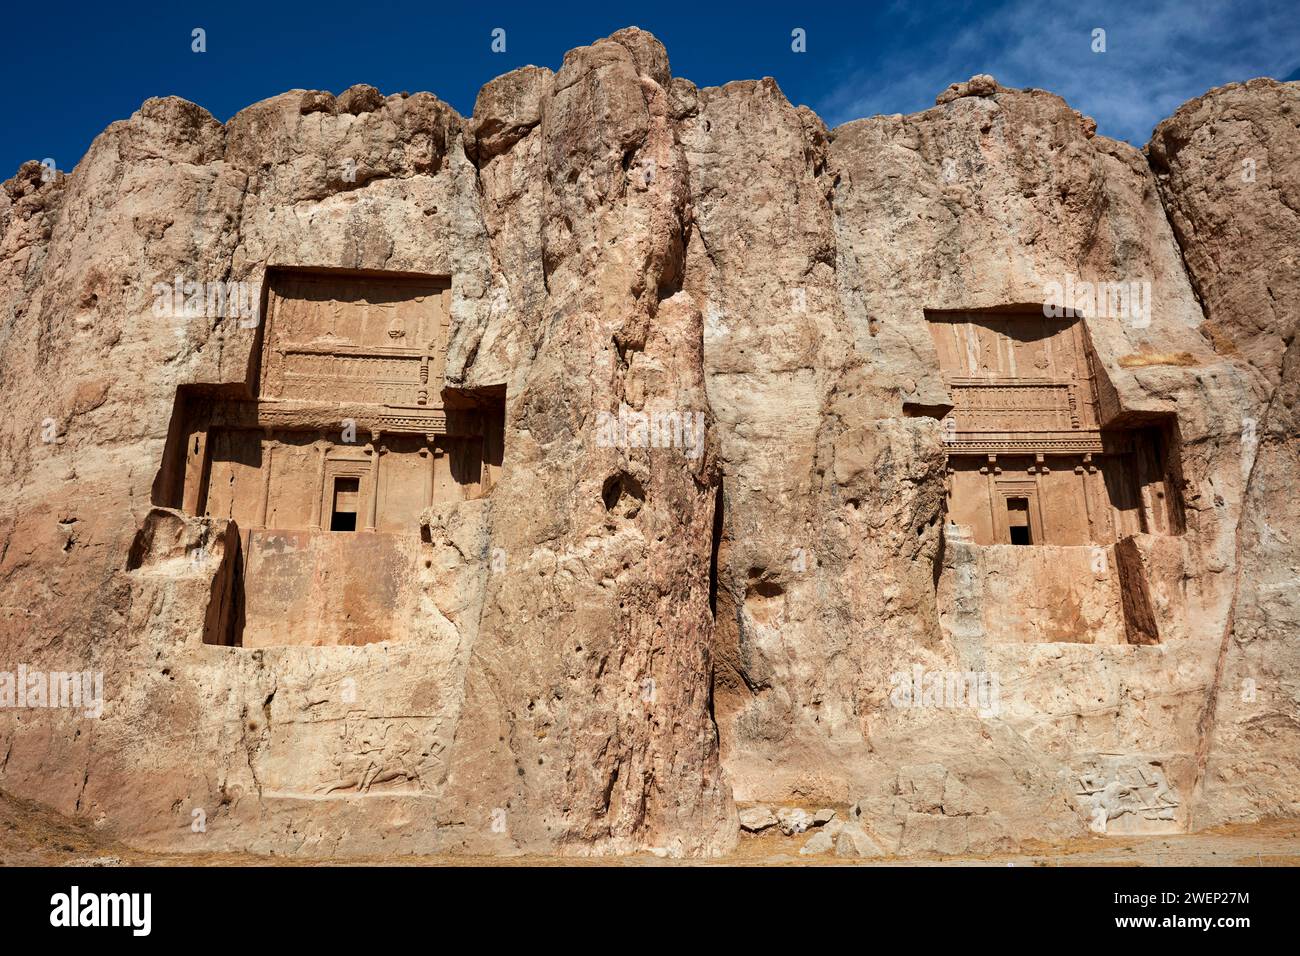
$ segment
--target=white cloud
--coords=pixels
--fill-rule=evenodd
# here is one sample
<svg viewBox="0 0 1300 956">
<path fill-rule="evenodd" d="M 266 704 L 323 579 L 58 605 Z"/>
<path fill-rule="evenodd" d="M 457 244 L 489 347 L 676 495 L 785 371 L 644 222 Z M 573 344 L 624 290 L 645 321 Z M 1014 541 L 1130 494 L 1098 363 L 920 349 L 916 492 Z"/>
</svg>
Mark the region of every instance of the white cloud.
<svg viewBox="0 0 1300 956">
<path fill-rule="evenodd" d="M 1209 0 L 1156 0 L 1152 3 L 1112 0 L 1083 9 L 1076 4 L 1053 6 L 1020 0 L 997 9 L 977 5 L 968 9 L 968 23 L 954 33 L 935 32 L 933 24 L 919 26 L 917 33 L 931 33 L 921 48 L 909 47 L 875 66 L 858 70 L 816 106 L 832 126 L 861 116 L 924 110 L 947 85 L 983 71 L 994 75 L 1003 86 L 1043 88 L 1063 96 L 1074 108 L 1097 119 L 1100 133 L 1144 145 L 1154 125 L 1186 101 L 1215 86 L 1259 76 L 1286 77 L 1300 65 L 1300 18 L 1292 1 L 1248 0 L 1226 3 Z M 1093 28 L 1106 30 L 1106 53 L 1091 52 Z"/>
</svg>

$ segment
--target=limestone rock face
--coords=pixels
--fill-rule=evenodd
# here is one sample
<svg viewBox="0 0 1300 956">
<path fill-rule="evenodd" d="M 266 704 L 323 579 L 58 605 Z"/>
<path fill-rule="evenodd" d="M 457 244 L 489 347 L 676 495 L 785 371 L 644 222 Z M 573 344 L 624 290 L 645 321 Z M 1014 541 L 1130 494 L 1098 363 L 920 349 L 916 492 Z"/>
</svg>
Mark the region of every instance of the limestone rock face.
<svg viewBox="0 0 1300 956">
<path fill-rule="evenodd" d="M 292 91 L 248 107 L 225 124 L 178 98 L 153 99 L 100 135 L 71 174 L 25 163 L 0 199 L 0 787 L 88 819 L 135 845 L 182 851 L 237 849 L 316 856 L 453 852 L 726 854 L 746 830 L 777 824 L 732 803 L 854 807 L 814 849 L 846 856 L 981 852 L 1095 832 L 1161 832 L 1298 811 L 1297 651 L 1296 346 L 1300 85 L 1257 81 L 1209 92 L 1160 125 L 1146 153 L 1107 139 L 1056 96 L 973 76 L 918 115 L 871 117 L 831 130 L 766 79 L 703 89 L 672 75 L 664 46 L 634 27 L 569 53 L 558 71 L 526 66 L 485 85 L 468 119 L 428 93 Z M 241 646 L 248 523 L 165 500 L 183 396 L 256 397 L 266 323 L 160 314 L 159 289 L 179 280 L 263 286 L 284 268 L 315 275 L 446 277 L 448 316 L 432 393 L 505 396 L 501 472 L 482 497 L 429 501 L 392 551 L 410 571 L 385 581 L 388 640 Z M 952 520 L 953 442 L 946 429 L 968 383 L 941 370 L 935 315 L 1041 315 L 1052 288 L 1109 283 L 1144 287 L 1141 315 L 1080 307 L 1091 405 L 1106 428 L 1162 429 L 1168 481 L 1134 491 L 1127 507 L 1178 522 L 1147 521 L 1104 545 L 1032 549 L 982 544 Z M 103 711 L 5 699 L 20 670 L 100 675 Z M 348 539 L 326 534 L 318 604 L 363 609 L 376 599 L 328 559 Z M 676 422 L 671 442 L 638 439 L 635 417 Z M 1085 458 L 1071 468 L 1034 464 L 1039 488 L 1090 468 Z M 335 364 L 399 360 L 402 327 L 376 352 Z M 302 354 L 345 355 L 331 331 Z M 1042 366 L 1024 388 L 1078 390 L 1050 379 Z M 954 705 L 951 674 L 981 692 Z"/>
<path fill-rule="evenodd" d="M 597 413 L 684 411 L 706 417 L 700 309 L 681 288 L 688 207 L 686 166 L 670 120 L 663 47 L 638 31 L 626 31 L 570 54 L 555 77 L 510 75 L 479 101 L 513 119 L 482 116 L 478 129 L 519 128 L 541 98 L 541 121 L 479 169 L 485 188 L 484 218 L 491 241 L 528 250 L 510 253 L 520 301 L 539 310 L 525 317 L 509 309 L 497 319 L 538 329 L 526 379 L 515 369 L 509 469 L 493 493 L 492 536 L 506 554 L 506 572 L 490 579 L 467 681 L 446 812 L 465 820 L 498 807 L 508 811 L 508 835 L 467 831 L 467 845 L 569 846 L 579 851 L 633 851 L 648 841 L 675 854 L 719 852 L 735 841 L 735 814 L 719 766 L 716 731 L 709 714 L 710 674 L 709 553 L 718 470 L 713 441 L 700 430 L 697 449 L 598 447 Z M 541 191 L 540 202 L 511 188 L 523 180 Z"/>
<path fill-rule="evenodd" d="M 1258 79 L 1222 87 L 1184 105 L 1157 128 L 1148 150 L 1205 313 L 1205 333 L 1218 351 L 1244 359 L 1269 382 L 1263 400 L 1241 408 L 1240 457 L 1246 484 L 1235 535 L 1235 574 L 1231 611 L 1223 626 L 1216 690 L 1203 712 L 1200 778 L 1203 789 L 1195 822 L 1207 826 L 1249 814 L 1293 815 L 1300 795 L 1300 754 L 1296 747 L 1296 671 L 1300 664 L 1300 609 L 1295 586 L 1300 554 L 1291 531 L 1300 515 L 1293 490 L 1300 479 L 1297 410 L 1300 354 L 1295 337 L 1300 314 L 1300 256 L 1295 237 L 1300 234 L 1300 84 Z"/>
<path fill-rule="evenodd" d="M 1242 357 L 1274 383 L 1280 378 L 1284 353 L 1293 336 L 1300 282 L 1300 254 L 1293 240 L 1300 223 L 1300 168 L 1294 158 L 1300 148 L 1300 90 L 1296 84 L 1257 79 L 1220 88 L 1189 102 L 1157 127 L 1147 150 L 1197 294 L 1205 309 L 1205 335 L 1217 351 Z"/>
</svg>

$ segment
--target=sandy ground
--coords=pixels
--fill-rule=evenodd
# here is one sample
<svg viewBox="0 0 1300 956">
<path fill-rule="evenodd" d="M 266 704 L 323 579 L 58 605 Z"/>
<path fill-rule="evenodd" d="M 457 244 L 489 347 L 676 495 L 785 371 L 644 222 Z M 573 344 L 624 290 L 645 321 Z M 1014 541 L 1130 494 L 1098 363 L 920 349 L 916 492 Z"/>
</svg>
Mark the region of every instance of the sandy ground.
<svg viewBox="0 0 1300 956">
<path fill-rule="evenodd" d="M 136 851 L 107 838 L 83 822 L 70 819 L 44 807 L 0 792 L 0 866 L 169 866 L 420 865 L 447 866 L 599 866 L 730 866 L 865 865 L 1052 866 L 1300 866 L 1300 820 L 1273 821 L 1225 827 L 1197 833 L 1146 837 L 1091 836 L 1064 844 L 1027 846 L 1021 852 L 977 857 L 914 858 L 859 861 L 840 860 L 832 854 L 815 857 L 798 856 L 807 835 L 788 837 L 772 831 L 756 835 L 744 834 L 737 851 L 722 859 L 682 861 L 660 859 L 651 855 L 617 858 L 537 857 L 394 857 L 336 860 L 289 859 L 248 854 L 165 854 Z"/>
</svg>

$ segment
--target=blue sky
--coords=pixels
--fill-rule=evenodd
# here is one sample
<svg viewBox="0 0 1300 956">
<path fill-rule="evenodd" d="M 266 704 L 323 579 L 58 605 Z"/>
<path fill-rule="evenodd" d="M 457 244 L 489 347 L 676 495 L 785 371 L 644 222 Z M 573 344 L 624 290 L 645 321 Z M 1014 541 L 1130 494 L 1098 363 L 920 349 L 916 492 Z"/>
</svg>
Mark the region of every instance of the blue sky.
<svg viewBox="0 0 1300 956">
<path fill-rule="evenodd" d="M 1143 145 L 1156 121 L 1212 86 L 1262 75 L 1300 80 L 1300 8 L 1294 0 L 1138 0 L 1062 3 L 1003 0 L 856 4 L 675 2 L 601 3 L 492 3 L 274 2 L 179 3 L 131 12 L 128 4 L 72 2 L 32 7 L 25 26 L 12 15 L 0 76 L 9 93 L 0 109 L 0 179 L 9 177 L 23 160 L 53 158 L 59 169 L 71 169 L 104 126 L 130 115 L 148 96 L 172 94 L 197 102 L 223 121 L 252 102 L 292 88 L 342 89 L 360 81 L 389 92 L 429 90 L 468 115 L 482 83 L 528 62 L 558 69 L 565 51 L 632 24 L 654 32 L 667 46 L 674 73 L 704 85 L 772 75 L 793 102 L 808 104 L 832 125 L 865 115 L 923 110 L 947 84 L 987 71 L 1007 86 L 1048 88 L 1098 120 L 1099 132 Z M 191 52 L 191 30 L 206 30 L 207 53 Z M 806 30 L 807 52 L 792 52 L 791 31 Z M 491 51 L 492 29 L 506 30 L 506 52 Z M 1106 52 L 1092 52 L 1092 30 L 1106 30 Z"/>
</svg>

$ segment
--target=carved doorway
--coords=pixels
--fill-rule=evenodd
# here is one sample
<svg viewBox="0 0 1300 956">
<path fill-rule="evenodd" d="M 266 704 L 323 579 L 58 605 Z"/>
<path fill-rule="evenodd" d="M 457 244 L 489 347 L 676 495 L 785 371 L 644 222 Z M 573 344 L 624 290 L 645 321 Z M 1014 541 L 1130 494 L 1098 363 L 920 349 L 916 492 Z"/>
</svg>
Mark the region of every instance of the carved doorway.
<svg viewBox="0 0 1300 956">
<path fill-rule="evenodd" d="M 1045 542 L 1045 529 L 1038 490 L 1034 482 L 1019 480 L 1000 480 L 996 482 L 997 494 L 992 502 L 998 543 L 1020 545 L 1041 544 Z"/>
</svg>

